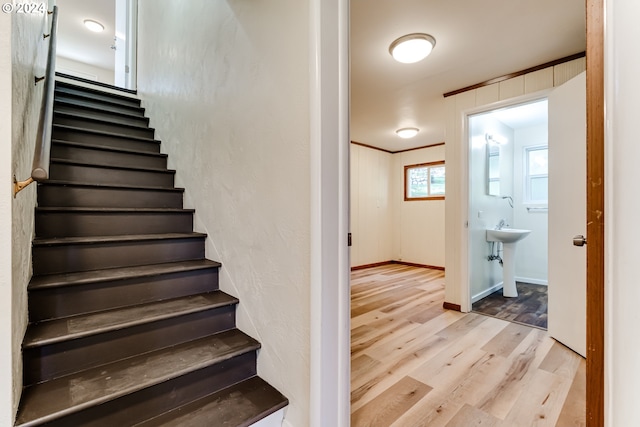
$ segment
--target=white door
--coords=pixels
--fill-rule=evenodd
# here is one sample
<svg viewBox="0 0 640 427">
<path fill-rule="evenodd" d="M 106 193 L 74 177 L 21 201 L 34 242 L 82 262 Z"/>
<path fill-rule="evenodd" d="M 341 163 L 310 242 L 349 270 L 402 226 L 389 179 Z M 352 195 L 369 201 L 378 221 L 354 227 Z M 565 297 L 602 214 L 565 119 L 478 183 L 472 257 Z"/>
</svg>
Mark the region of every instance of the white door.
<svg viewBox="0 0 640 427">
<path fill-rule="evenodd" d="M 549 158 L 548 181 L 549 185 L 548 290 L 548 331 L 551 336 L 584 357 L 586 356 L 586 247 L 573 246 L 573 237 L 577 235 L 586 235 L 586 73 L 582 73 L 554 90 L 548 98 L 549 120 L 548 132 Z"/>
<path fill-rule="evenodd" d="M 115 23 L 116 29 L 114 42 L 115 52 L 114 82 L 115 86 L 131 89 L 135 89 L 136 85 L 136 56 L 137 20 L 137 0 L 115 0 Z"/>
</svg>

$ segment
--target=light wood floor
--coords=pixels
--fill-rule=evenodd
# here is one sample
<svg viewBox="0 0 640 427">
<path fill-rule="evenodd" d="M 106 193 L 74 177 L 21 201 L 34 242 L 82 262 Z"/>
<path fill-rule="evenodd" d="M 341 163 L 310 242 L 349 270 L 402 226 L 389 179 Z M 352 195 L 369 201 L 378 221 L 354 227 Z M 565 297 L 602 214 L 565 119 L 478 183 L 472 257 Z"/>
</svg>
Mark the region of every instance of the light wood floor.
<svg viewBox="0 0 640 427">
<path fill-rule="evenodd" d="M 352 272 L 351 329 L 352 372 L 351 377 L 351 418 L 353 427 L 486 426 L 585 426 L 585 360 L 549 337 L 545 331 L 474 313 L 465 314 L 443 309 L 444 291 L 444 275 L 442 271 L 397 265 L 386 265 Z"/>
</svg>

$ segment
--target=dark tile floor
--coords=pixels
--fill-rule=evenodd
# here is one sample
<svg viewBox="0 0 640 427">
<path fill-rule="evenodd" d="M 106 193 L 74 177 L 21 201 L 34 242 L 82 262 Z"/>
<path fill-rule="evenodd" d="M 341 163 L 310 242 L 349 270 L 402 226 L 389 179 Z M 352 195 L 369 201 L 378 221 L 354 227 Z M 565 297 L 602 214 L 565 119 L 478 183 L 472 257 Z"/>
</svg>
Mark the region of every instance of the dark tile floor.
<svg viewBox="0 0 640 427">
<path fill-rule="evenodd" d="M 506 298 L 502 296 L 502 290 L 497 291 L 482 299 L 472 304 L 472 311 L 510 321 L 536 327 L 547 330 L 547 286 L 518 282 L 517 281 L 518 297 L 514 298 Z"/>
</svg>

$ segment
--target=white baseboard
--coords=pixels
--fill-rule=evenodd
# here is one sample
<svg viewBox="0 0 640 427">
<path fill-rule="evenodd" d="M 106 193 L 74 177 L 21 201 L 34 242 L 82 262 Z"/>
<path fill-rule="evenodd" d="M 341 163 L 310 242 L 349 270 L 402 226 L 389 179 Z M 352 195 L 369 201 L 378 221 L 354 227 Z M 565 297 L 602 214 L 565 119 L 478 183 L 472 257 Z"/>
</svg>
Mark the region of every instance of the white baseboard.
<svg viewBox="0 0 640 427">
<path fill-rule="evenodd" d="M 547 280 L 521 277 L 516 276 L 515 278 L 516 282 L 531 283 L 529 284 L 543 285 L 548 286 L 548 282 Z"/>
<path fill-rule="evenodd" d="M 283 408 L 257 422 L 251 425 L 250 427 L 285 427 L 290 424 L 284 420 L 284 412 L 285 408 Z"/>
<path fill-rule="evenodd" d="M 472 296 L 471 300 L 472 304 L 486 297 L 492 293 L 499 290 L 503 288 L 503 282 L 499 282 L 499 283 L 477 294 Z"/>
</svg>

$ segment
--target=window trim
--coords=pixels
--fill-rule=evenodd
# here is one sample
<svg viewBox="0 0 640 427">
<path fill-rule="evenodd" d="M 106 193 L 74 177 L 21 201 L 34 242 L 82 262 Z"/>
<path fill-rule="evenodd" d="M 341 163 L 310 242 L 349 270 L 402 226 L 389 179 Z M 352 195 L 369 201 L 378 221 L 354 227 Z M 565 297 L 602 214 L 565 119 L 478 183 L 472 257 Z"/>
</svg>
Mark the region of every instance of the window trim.
<svg viewBox="0 0 640 427">
<path fill-rule="evenodd" d="M 531 178 L 539 178 L 546 177 L 548 180 L 548 166 L 546 174 L 530 174 L 529 161 L 529 155 L 531 151 L 547 150 L 547 154 L 549 149 L 548 144 L 542 144 L 540 145 L 535 145 L 524 147 L 524 163 L 525 167 L 524 190 L 524 205 L 533 206 L 541 206 L 545 207 L 548 206 L 548 197 L 546 201 L 538 200 L 531 200 Z"/>
<path fill-rule="evenodd" d="M 414 164 L 404 166 L 404 201 L 413 201 L 436 200 L 445 200 L 446 192 L 446 171 L 445 174 L 445 195 L 438 195 L 422 197 L 408 197 L 408 173 L 409 169 L 422 168 L 426 167 L 429 168 L 434 167 L 445 166 L 445 160 L 440 160 L 442 161 L 437 161 L 424 163 Z M 430 182 L 428 185 L 430 191 Z"/>
</svg>

